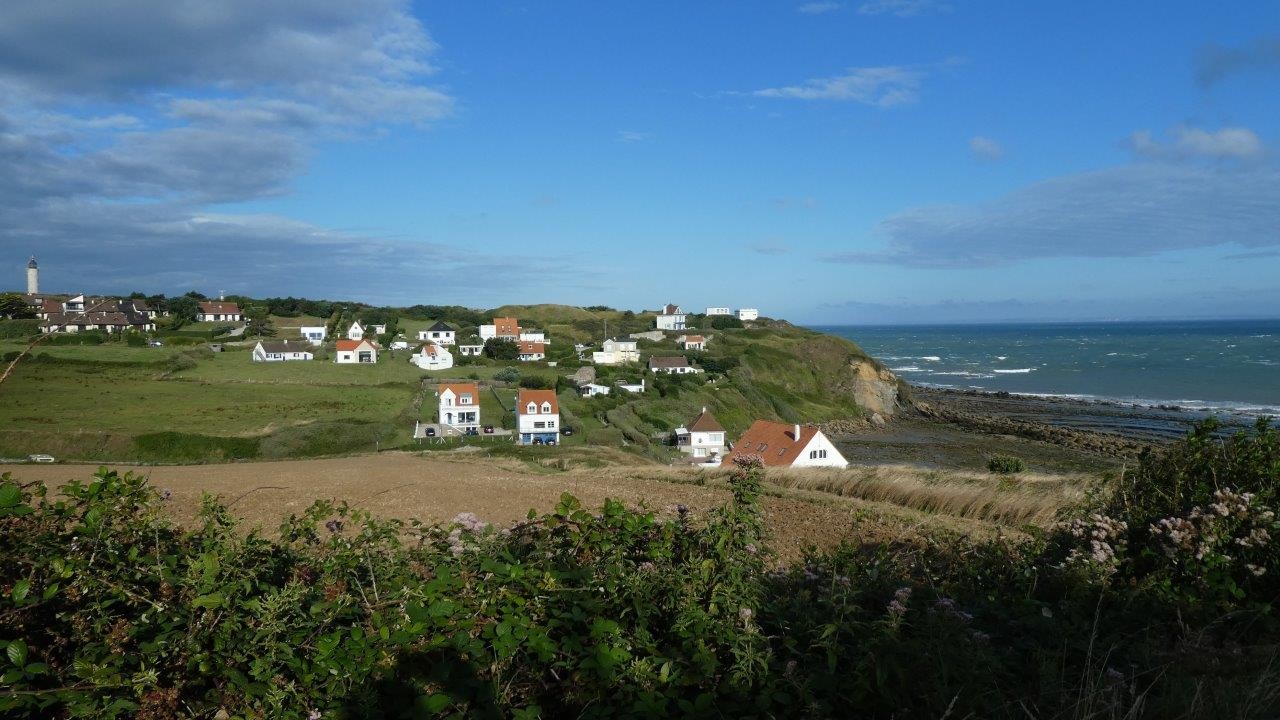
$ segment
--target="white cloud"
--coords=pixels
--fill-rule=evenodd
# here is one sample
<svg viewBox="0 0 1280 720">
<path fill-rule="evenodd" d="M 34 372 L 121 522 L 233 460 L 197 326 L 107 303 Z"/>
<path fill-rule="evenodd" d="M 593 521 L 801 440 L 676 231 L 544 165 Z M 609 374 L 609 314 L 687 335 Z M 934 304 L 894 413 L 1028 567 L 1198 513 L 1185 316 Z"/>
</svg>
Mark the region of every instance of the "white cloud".
<svg viewBox="0 0 1280 720">
<path fill-rule="evenodd" d="M 1167 158 L 1182 159 L 1193 158 L 1216 159 L 1251 159 L 1263 156 L 1264 146 L 1259 137 L 1251 129 L 1239 127 L 1227 127 L 1212 131 L 1186 126 L 1177 126 L 1168 132 L 1169 142 L 1161 142 L 1148 130 L 1134 132 L 1129 139 L 1129 145 L 1135 154 L 1149 158 Z"/>
<path fill-rule="evenodd" d="M 1026 259 L 1064 257 L 1139 257 L 1177 250 L 1233 245 L 1247 250 L 1280 247 L 1280 171 L 1273 167 L 1208 165 L 1201 163 L 1139 163 L 1045 180 L 983 204 L 927 206 L 909 209 L 880 221 L 875 231 L 886 243 L 885 250 L 836 253 L 825 258 L 834 262 L 891 264 L 922 267 L 976 267 L 1001 265 Z"/>
<path fill-rule="evenodd" d="M 918 99 L 919 89 L 924 73 L 919 69 L 906 66 L 850 67 L 844 74 L 833 77 L 807 80 L 802 85 L 761 89 L 751 93 L 758 97 L 809 100 L 850 101 L 883 108 L 912 103 Z"/>
<path fill-rule="evenodd" d="M 977 159 L 987 161 L 993 161 L 1001 159 L 1004 154 L 1004 149 L 996 140 L 983 136 L 975 136 L 969 140 L 969 147 L 971 152 Z"/>
<path fill-rule="evenodd" d="M 626 130 L 619 130 L 617 136 L 618 142 L 628 143 L 643 142 L 652 139 L 652 133 Z"/>
<path fill-rule="evenodd" d="M 948 4 L 934 0 L 870 0 L 859 7 L 859 13 L 867 15 L 891 14 L 900 17 L 912 17 L 937 12 L 947 12 L 951 9 Z"/>
<path fill-rule="evenodd" d="M 828 0 L 829 1 L 808 2 L 801 5 L 796 9 L 803 14 L 816 15 L 829 13 L 840 9 L 844 6 L 841 3 Z"/>
</svg>

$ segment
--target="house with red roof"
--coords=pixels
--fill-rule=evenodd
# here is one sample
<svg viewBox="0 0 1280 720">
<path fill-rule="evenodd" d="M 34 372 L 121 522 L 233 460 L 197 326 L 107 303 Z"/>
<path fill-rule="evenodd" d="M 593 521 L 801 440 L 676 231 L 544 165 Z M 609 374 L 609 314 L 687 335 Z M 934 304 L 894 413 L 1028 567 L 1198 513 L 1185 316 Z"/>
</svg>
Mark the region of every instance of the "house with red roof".
<svg viewBox="0 0 1280 720">
<path fill-rule="evenodd" d="M 757 419 L 723 460 L 727 463 L 739 457 L 758 456 L 766 467 L 788 467 L 792 468 L 823 467 L 847 468 L 848 462 L 834 445 L 816 425 L 789 424 Z"/>
<path fill-rule="evenodd" d="M 358 340 L 340 339 L 336 341 L 335 362 L 339 364 L 372 364 L 377 362 L 377 345 L 367 340 Z"/>
<path fill-rule="evenodd" d="M 517 424 L 517 443 L 524 445 L 554 445 L 559 443 L 560 423 L 558 400 L 554 390 L 520 389 L 516 402 Z"/>
<path fill-rule="evenodd" d="M 677 343 L 683 350 L 694 350 L 701 351 L 706 349 L 707 339 L 704 335 L 688 334 L 677 337 Z"/>
<path fill-rule="evenodd" d="M 479 335 L 482 340 L 497 339 L 504 339 L 519 342 L 522 330 L 517 319 L 513 317 L 495 317 L 492 324 L 479 325 Z"/>
<path fill-rule="evenodd" d="M 726 431 L 713 415 L 704 406 L 699 414 L 685 425 L 677 428 L 674 432 L 677 449 L 693 457 L 717 463 L 726 450 Z"/>
<path fill-rule="evenodd" d="M 196 318 L 198 322 L 240 322 L 242 318 L 241 310 L 236 303 L 219 301 L 198 302 L 198 312 Z"/>
<path fill-rule="evenodd" d="M 537 361 L 545 359 L 545 343 L 528 341 L 521 341 L 517 343 L 519 350 L 518 360 L 525 362 Z"/>
<path fill-rule="evenodd" d="M 428 342 L 416 353 L 411 356 L 410 362 L 425 370 L 440 370 L 452 368 L 454 364 L 453 354 L 446 348 L 433 342 Z"/>
<path fill-rule="evenodd" d="M 457 430 L 459 434 L 476 434 L 480 424 L 480 395 L 477 383 L 442 383 L 437 386 L 438 408 L 438 421 L 440 425 Z"/>
</svg>

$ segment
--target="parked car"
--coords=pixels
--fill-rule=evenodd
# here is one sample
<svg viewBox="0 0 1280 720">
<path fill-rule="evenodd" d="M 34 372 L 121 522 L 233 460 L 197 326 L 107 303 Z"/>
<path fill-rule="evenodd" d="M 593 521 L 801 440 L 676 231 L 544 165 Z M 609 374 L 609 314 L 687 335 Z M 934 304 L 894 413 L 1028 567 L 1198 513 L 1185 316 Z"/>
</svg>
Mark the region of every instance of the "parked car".
<svg viewBox="0 0 1280 720">
<path fill-rule="evenodd" d="M 53 463 L 56 461 L 54 456 L 46 454 L 32 454 L 28 456 L 28 461 L 36 463 Z"/>
<path fill-rule="evenodd" d="M 553 446 L 557 444 L 557 441 L 553 439 L 550 439 L 546 441 L 546 445 Z"/>
<path fill-rule="evenodd" d="M 534 438 L 532 442 L 533 445 L 540 445 L 544 444 L 542 439 L 540 438 Z"/>
<path fill-rule="evenodd" d="M 436 429 L 433 427 L 427 427 L 424 434 L 428 437 L 436 437 Z"/>
<path fill-rule="evenodd" d="M 560 432 L 565 436 L 571 436 L 575 433 L 571 427 L 563 427 Z"/>
<path fill-rule="evenodd" d="M 152 347 L 163 347 L 163 343 L 161 341 L 157 340 L 153 340 L 148 344 Z"/>
<path fill-rule="evenodd" d="M 493 425 L 485 425 L 483 429 L 485 434 L 494 434 L 495 430 Z"/>
</svg>

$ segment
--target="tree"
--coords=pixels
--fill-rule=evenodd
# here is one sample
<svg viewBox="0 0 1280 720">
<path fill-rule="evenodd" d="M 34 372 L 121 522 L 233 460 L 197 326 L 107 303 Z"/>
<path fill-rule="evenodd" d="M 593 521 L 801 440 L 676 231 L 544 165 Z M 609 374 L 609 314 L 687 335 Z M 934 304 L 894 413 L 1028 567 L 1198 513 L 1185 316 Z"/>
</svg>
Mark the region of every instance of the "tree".
<svg viewBox="0 0 1280 720">
<path fill-rule="evenodd" d="M 167 303 L 168 310 L 171 312 L 175 319 L 183 321 L 191 321 L 195 319 L 199 310 L 197 299 L 188 294 L 183 296 L 169 299 Z"/>
<path fill-rule="evenodd" d="M 29 319 L 35 317 L 35 313 L 33 308 L 29 304 L 24 296 L 16 293 L 5 293 L 0 295 L 0 316 L 10 319 Z"/>
<path fill-rule="evenodd" d="M 486 357 L 497 360 L 517 360 L 519 357 L 519 348 L 516 343 L 508 339 L 490 338 L 485 342 L 482 352 Z"/>
</svg>

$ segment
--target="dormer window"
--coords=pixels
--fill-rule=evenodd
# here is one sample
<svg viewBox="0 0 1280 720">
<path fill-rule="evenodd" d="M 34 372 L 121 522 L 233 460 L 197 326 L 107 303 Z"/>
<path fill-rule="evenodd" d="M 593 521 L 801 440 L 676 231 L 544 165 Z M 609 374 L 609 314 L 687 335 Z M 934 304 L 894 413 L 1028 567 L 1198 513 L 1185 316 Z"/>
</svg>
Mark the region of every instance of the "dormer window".
<svg viewBox="0 0 1280 720">
<path fill-rule="evenodd" d="M 468 405 L 472 403 L 472 398 L 470 394 L 462 394 L 459 399 L 459 403 L 464 405 Z"/>
<path fill-rule="evenodd" d="M 544 402 L 542 406 L 542 412 L 545 414 L 551 414 L 551 406 L 549 402 Z"/>
<path fill-rule="evenodd" d="M 527 406 L 527 414 L 537 414 L 537 408 L 536 403 L 530 402 Z"/>
</svg>

